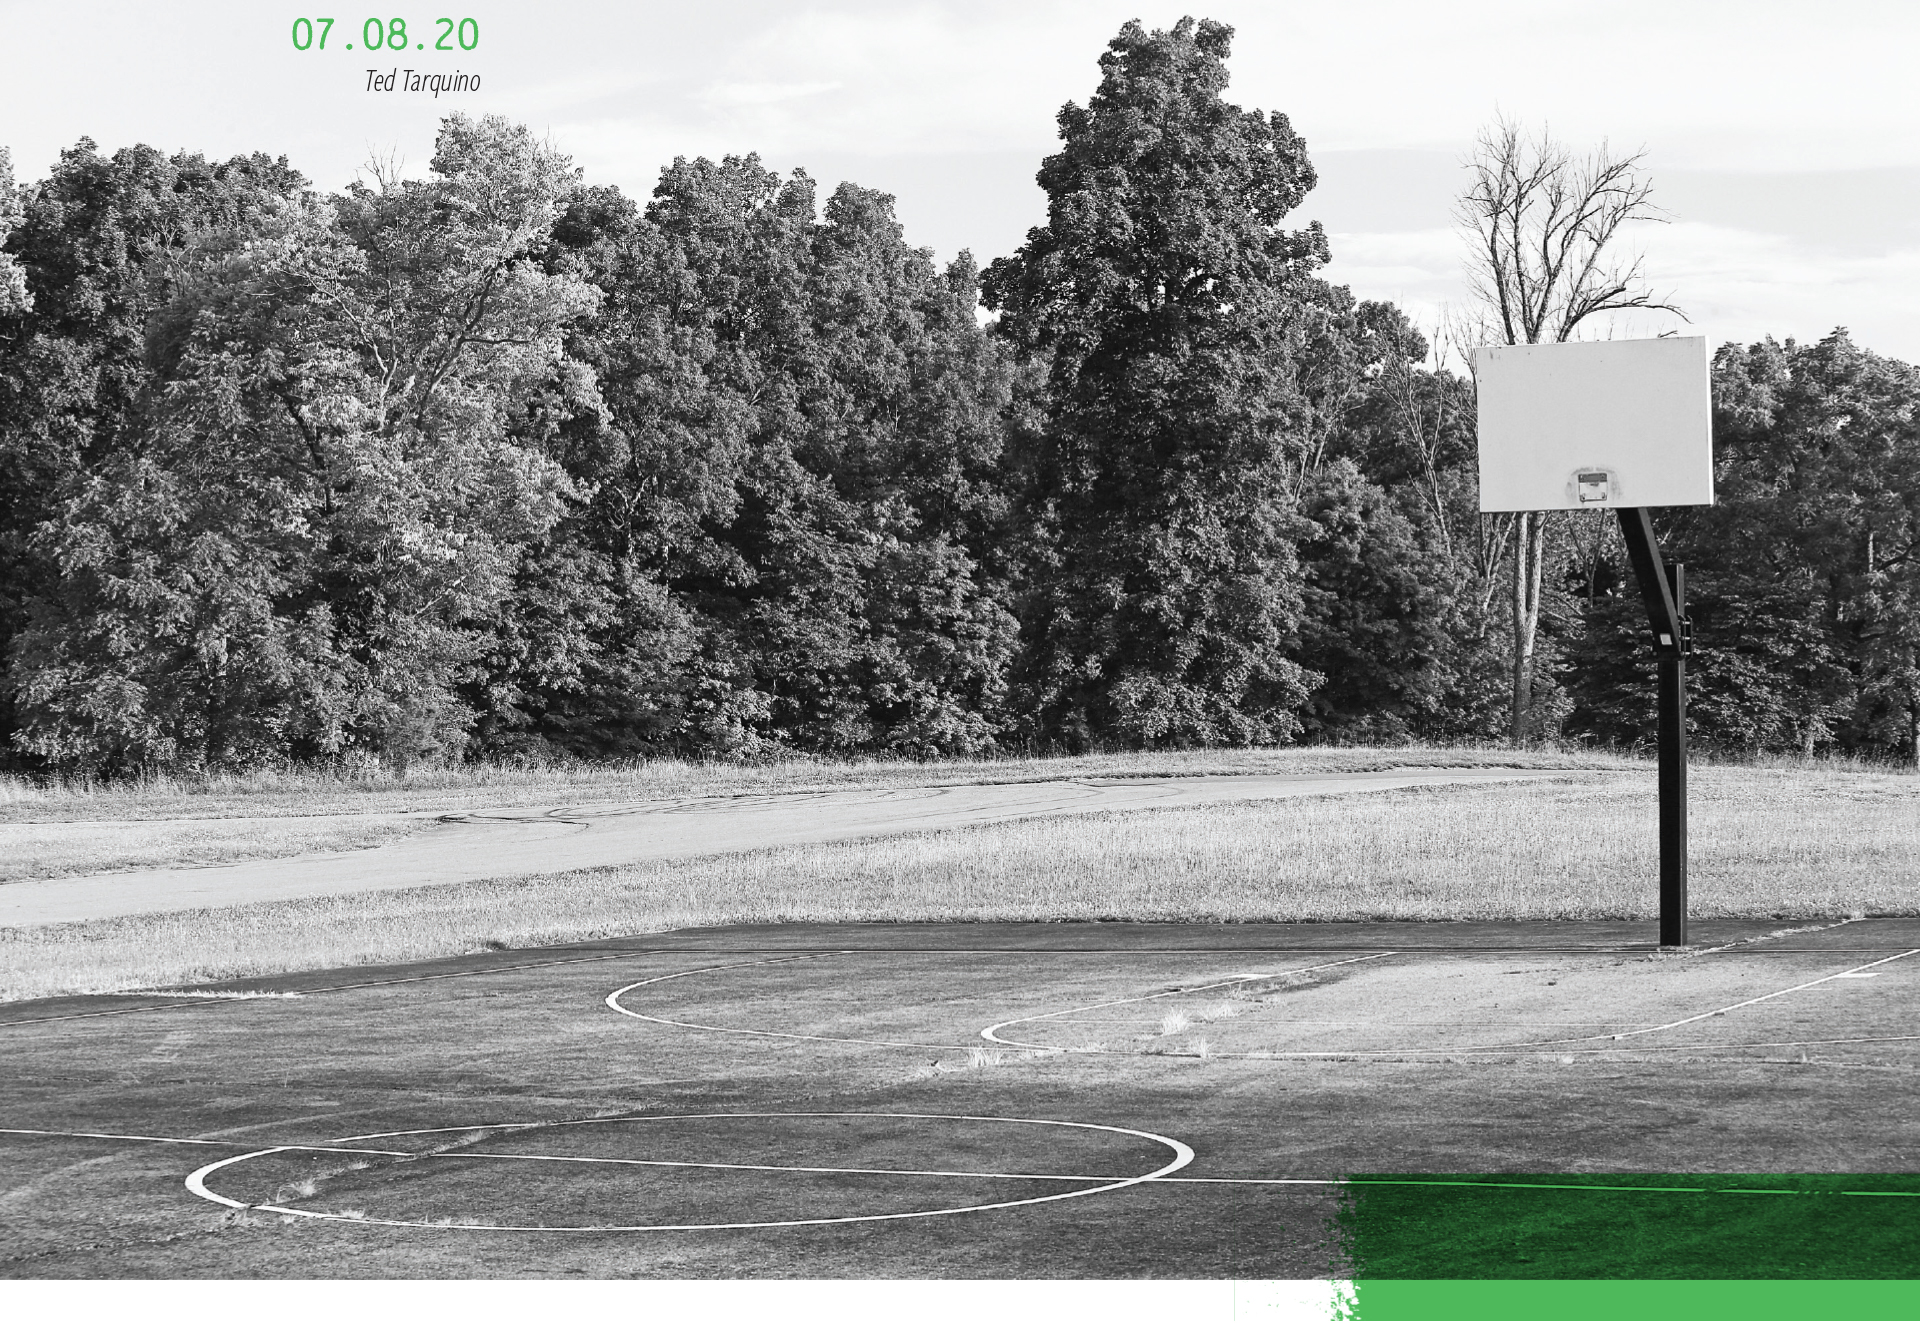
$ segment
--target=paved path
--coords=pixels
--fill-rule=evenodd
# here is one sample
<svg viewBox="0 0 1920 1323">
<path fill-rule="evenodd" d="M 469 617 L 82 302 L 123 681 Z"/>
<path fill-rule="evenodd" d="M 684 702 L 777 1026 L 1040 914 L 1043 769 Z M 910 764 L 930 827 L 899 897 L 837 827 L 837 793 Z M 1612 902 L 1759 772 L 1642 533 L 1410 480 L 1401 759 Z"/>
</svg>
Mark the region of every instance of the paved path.
<svg viewBox="0 0 1920 1323">
<path fill-rule="evenodd" d="M 373 848 L 204 867 L 154 869 L 0 885 L 0 928 L 559 873 L 595 867 L 977 825 L 1030 817 L 1197 805 L 1438 785 L 1538 779 L 1568 774 L 1492 768 L 1322 774 L 1107 779 L 806 792 L 484 812 L 450 816 L 403 840 Z"/>
</svg>

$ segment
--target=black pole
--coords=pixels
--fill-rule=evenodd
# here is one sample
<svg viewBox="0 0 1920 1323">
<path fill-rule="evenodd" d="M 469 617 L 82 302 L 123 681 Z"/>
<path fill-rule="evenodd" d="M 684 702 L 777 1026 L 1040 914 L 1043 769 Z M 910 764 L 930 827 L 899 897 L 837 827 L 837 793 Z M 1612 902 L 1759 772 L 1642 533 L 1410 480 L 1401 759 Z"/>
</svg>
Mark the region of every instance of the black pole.
<svg viewBox="0 0 1920 1323">
<path fill-rule="evenodd" d="M 1666 947 L 1687 944 L 1687 776 L 1688 748 L 1686 726 L 1686 632 L 1684 567 L 1676 562 L 1668 566 L 1668 579 L 1680 626 L 1677 648 L 1659 655 L 1658 770 L 1660 864 L 1660 944 Z"/>
<path fill-rule="evenodd" d="M 1689 624 L 1684 615 L 1684 572 L 1680 565 L 1668 567 L 1662 561 L 1647 509 L 1623 508 L 1616 511 L 1648 615 L 1658 661 L 1658 770 L 1660 870 L 1660 944 L 1685 945 L 1687 929 L 1687 805 L 1686 800 L 1685 657 L 1689 643 Z"/>
</svg>

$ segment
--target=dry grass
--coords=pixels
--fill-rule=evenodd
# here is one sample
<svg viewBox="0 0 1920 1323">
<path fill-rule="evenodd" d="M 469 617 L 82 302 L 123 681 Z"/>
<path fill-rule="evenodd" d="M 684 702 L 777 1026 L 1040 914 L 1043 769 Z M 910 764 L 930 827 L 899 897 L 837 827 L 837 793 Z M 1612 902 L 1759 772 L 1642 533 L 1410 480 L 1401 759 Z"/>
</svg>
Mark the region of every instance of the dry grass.
<svg viewBox="0 0 1920 1323">
<path fill-rule="evenodd" d="M 270 817 L 120 821 L 17 822 L 0 825 L 0 883 L 146 868 L 210 865 L 370 847 L 389 842 L 417 827 L 422 820 L 387 814 L 344 817 Z"/>
<path fill-rule="evenodd" d="M 1632 767 L 1619 758 L 1511 750 L 1410 748 L 1241 750 L 933 762 L 800 760 L 763 766 L 670 760 L 564 769 L 482 767 L 424 772 L 400 780 L 389 776 L 267 772 L 186 780 L 164 778 L 118 783 L 70 781 L 44 785 L 0 776 L 0 883 L 148 868 L 210 865 L 365 847 L 394 839 L 448 812 L 771 793 L 794 790 L 1152 776 L 1372 770 L 1398 766 Z"/>
<path fill-rule="evenodd" d="M 553 877 L 0 931 L 0 997 L 17 998 L 437 957 L 502 945 L 520 947 L 719 923 L 801 921 L 1131 920 L 1158 921 L 1565 919 L 1654 916 L 1657 857 L 1653 774 L 1639 774 L 1024 821 L 948 832 L 589 871 Z M 1920 912 L 1920 779 L 1908 774 L 1725 767 L 1696 768 L 1692 796 L 1692 909 L 1697 916 L 1784 917 Z"/>
<path fill-rule="evenodd" d="M 1417 767 L 1623 768 L 1641 764 L 1610 754 L 1493 748 L 1408 746 L 1391 748 L 1291 748 L 952 760 L 795 760 L 765 764 L 667 760 L 557 768 L 475 767 L 416 772 L 402 779 L 373 771 L 362 775 L 270 771 L 193 779 L 158 778 L 131 782 L 68 781 L 46 784 L 0 775 L 0 823 L 435 813 L 491 808 L 782 792 L 808 789 L 1021 782 L 1093 777 L 1335 772 Z"/>
</svg>

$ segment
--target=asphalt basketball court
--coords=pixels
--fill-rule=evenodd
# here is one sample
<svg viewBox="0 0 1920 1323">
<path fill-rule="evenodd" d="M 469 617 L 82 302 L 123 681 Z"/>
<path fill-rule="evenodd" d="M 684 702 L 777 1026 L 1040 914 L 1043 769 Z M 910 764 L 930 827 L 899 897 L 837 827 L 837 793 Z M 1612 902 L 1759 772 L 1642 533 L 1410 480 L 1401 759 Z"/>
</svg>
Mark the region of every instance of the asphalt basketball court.
<svg viewBox="0 0 1920 1323">
<path fill-rule="evenodd" d="M 1344 1180 L 1358 1173 L 1890 1172 L 1910 1168 L 1920 1125 L 1903 1099 L 1919 1059 L 1920 920 L 1697 922 L 1685 951 L 1662 951 L 1647 923 L 1234 925 L 1034 924 L 778 926 L 696 930 L 391 968 L 320 972 L 188 990 L 11 1004 L 1 1009 L 0 1161 L 8 1170 L 9 1276 L 33 1276 L 1328 1277 L 1343 1271 L 1333 1222 Z"/>
</svg>

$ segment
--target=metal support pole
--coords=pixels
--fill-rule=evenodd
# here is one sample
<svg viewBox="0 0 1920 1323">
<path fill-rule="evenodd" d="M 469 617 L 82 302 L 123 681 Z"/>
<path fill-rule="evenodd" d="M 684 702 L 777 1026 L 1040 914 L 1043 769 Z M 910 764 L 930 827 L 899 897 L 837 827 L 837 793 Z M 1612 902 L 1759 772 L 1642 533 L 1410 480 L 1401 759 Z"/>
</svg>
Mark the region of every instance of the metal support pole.
<svg viewBox="0 0 1920 1323">
<path fill-rule="evenodd" d="M 1647 509 L 1621 508 L 1616 512 L 1646 608 L 1658 660 L 1658 774 L 1660 873 L 1660 941 L 1663 946 L 1685 945 L 1687 938 L 1687 744 L 1685 718 L 1685 658 L 1690 642 L 1690 623 L 1684 615 L 1684 568 L 1663 564 Z"/>
<path fill-rule="evenodd" d="M 1679 647 L 1659 655 L 1658 767 L 1660 870 L 1660 944 L 1667 947 L 1687 944 L 1687 774 L 1688 752 L 1685 705 L 1686 631 L 1683 566 L 1677 563 L 1667 566 L 1671 594 L 1680 618 Z"/>
</svg>

